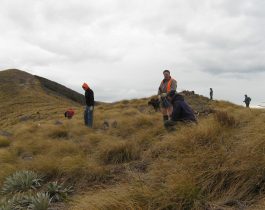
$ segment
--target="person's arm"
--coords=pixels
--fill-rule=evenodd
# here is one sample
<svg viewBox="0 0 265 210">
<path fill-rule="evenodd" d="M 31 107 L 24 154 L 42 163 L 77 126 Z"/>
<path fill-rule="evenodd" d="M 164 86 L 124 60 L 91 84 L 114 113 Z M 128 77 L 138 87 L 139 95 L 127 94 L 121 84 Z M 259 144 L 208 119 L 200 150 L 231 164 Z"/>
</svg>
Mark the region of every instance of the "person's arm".
<svg viewBox="0 0 265 210">
<path fill-rule="evenodd" d="M 89 95 L 87 90 L 85 93 L 85 100 L 87 107 L 89 104 Z"/>
<path fill-rule="evenodd" d="M 177 86 L 177 81 L 174 79 L 172 79 L 171 87 L 170 90 L 175 90 L 176 92 Z"/>
<path fill-rule="evenodd" d="M 173 110 L 171 119 L 174 121 L 178 121 L 180 119 L 181 111 L 181 107 L 179 103 L 180 102 L 174 102 L 173 105 Z"/>
<path fill-rule="evenodd" d="M 95 103 L 94 100 L 94 93 L 95 92 L 91 91 L 91 102 L 93 107 Z"/>
</svg>

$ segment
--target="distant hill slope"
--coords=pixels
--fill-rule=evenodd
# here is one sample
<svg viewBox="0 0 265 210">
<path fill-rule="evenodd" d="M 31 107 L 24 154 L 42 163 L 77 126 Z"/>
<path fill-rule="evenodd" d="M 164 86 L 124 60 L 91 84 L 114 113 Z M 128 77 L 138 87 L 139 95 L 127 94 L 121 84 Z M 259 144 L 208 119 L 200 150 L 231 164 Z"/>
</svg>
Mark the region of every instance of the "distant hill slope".
<svg viewBox="0 0 265 210">
<path fill-rule="evenodd" d="M 81 94 L 66 87 L 55 82 L 42 77 L 36 76 L 34 77 L 39 80 L 41 84 L 41 85 L 48 94 L 53 94 L 64 97 L 68 99 L 72 100 L 83 105 L 85 104 L 84 96 Z"/>
<path fill-rule="evenodd" d="M 44 119 L 53 115 L 62 115 L 63 111 L 69 107 L 78 107 L 84 104 L 84 99 L 83 95 L 55 82 L 49 80 L 41 77 L 32 75 L 26 72 L 15 69 L 8 69 L 10 70 L 0 71 L 0 114 L 1 118 L 0 123 L 0 127 L 4 127 L 15 124 L 18 122 L 27 120 L 32 119 Z"/>
</svg>

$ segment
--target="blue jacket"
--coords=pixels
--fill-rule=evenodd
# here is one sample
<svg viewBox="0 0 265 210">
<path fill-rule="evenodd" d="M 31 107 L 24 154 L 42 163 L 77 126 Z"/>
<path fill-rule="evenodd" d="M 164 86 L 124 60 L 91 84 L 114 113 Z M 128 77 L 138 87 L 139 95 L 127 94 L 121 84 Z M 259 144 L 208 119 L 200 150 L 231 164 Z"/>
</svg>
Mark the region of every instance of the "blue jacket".
<svg viewBox="0 0 265 210">
<path fill-rule="evenodd" d="M 172 100 L 173 110 L 171 120 L 176 121 L 195 121 L 196 123 L 196 118 L 193 111 L 189 105 L 184 101 L 184 97 L 182 95 L 176 94 L 175 95 Z"/>
</svg>

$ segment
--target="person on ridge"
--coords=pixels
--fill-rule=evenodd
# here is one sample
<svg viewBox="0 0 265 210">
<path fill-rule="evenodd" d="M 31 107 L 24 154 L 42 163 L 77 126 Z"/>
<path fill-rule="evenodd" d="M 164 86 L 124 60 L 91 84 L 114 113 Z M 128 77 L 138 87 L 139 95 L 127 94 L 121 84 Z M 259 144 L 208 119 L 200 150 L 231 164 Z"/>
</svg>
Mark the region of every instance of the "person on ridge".
<svg viewBox="0 0 265 210">
<path fill-rule="evenodd" d="M 167 94 L 167 97 L 170 102 L 173 106 L 173 110 L 172 115 L 170 120 L 166 120 L 163 125 L 167 128 L 169 128 L 176 125 L 179 122 L 183 122 L 187 123 L 192 122 L 197 123 L 197 122 L 196 118 L 192 109 L 185 101 L 183 96 L 179 94 L 175 93 L 177 92 L 173 90 Z"/>
<path fill-rule="evenodd" d="M 164 70 L 163 72 L 164 78 L 161 83 L 158 90 L 158 96 L 160 100 L 161 106 L 161 111 L 163 115 L 163 116 L 164 123 L 167 119 L 168 121 L 170 116 L 171 116 L 173 109 L 172 104 L 168 101 L 167 96 L 168 93 L 172 90 L 176 91 L 177 87 L 177 81 L 171 77 L 170 72 L 169 70 Z"/>
<path fill-rule="evenodd" d="M 86 107 L 84 113 L 84 119 L 85 125 L 91 128 L 92 128 L 93 124 L 93 119 L 94 103 L 94 94 L 93 90 L 89 87 L 87 83 L 84 83 L 82 86 L 82 87 L 85 91 L 85 97 Z"/>
<path fill-rule="evenodd" d="M 245 94 L 245 98 L 243 102 L 245 103 L 247 108 L 249 108 L 250 103 L 251 99 L 251 98 L 246 95 Z"/>
<path fill-rule="evenodd" d="M 210 90 L 210 100 L 213 100 L 213 91 L 211 87 Z"/>
</svg>

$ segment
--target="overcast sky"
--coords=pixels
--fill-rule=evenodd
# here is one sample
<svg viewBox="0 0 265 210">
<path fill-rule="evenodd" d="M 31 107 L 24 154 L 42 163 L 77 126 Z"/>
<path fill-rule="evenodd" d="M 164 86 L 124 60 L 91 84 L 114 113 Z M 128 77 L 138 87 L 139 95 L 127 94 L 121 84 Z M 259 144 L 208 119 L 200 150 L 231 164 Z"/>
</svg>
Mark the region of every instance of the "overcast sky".
<svg viewBox="0 0 265 210">
<path fill-rule="evenodd" d="M 159 85 L 163 77 L 162 73 L 163 69 L 170 69 L 172 75 L 178 82 L 178 92 L 185 89 L 193 90 L 197 93 L 208 96 L 210 87 L 214 88 L 214 98 L 226 100 L 241 104 L 244 98 L 244 94 L 248 94 L 252 99 L 253 104 L 259 104 L 265 100 L 265 0 L 112 0 L 0 0 L 0 69 L 17 68 L 58 82 L 82 93 L 81 85 L 85 81 L 94 89 L 96 100 L 105 101 L 114 101 L 122 99 L 138 98 L 156 94 Z"/>
</svg>

